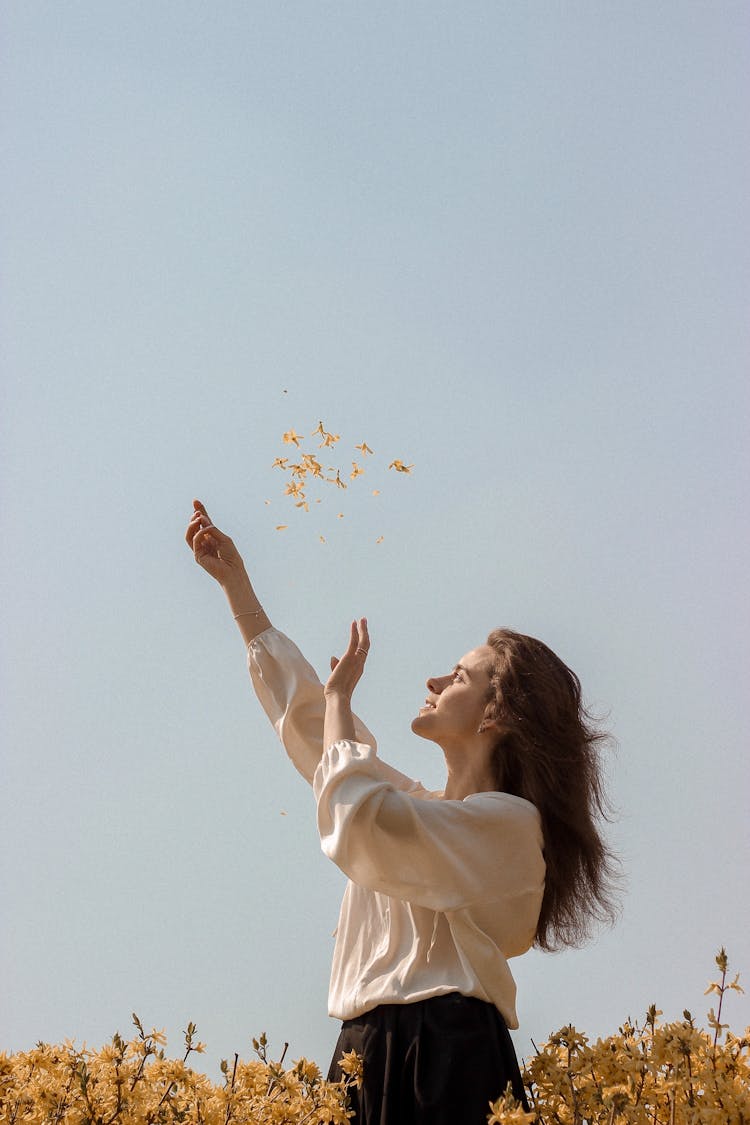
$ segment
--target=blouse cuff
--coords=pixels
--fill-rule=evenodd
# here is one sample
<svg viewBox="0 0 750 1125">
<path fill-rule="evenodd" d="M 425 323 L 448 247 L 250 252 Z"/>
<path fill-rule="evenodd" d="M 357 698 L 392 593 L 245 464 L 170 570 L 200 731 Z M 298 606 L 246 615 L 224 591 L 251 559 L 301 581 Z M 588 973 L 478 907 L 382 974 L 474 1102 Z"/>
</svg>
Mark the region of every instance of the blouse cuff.
<svg viewBox="0 0 750 1125">
<path fill-rule="evenodd" d="M 375 779 L 389 782 L 389 777 L 380 775 L 388 772 L 378 758 L 374 747 L 368 744 L 346 739 L 342 739 L 334 742 L 324 751 L 313 780 L 314 793 L 317 800 L 326 786 L 336 775 L 360 773 L 371 776 Z"/>
</svg>

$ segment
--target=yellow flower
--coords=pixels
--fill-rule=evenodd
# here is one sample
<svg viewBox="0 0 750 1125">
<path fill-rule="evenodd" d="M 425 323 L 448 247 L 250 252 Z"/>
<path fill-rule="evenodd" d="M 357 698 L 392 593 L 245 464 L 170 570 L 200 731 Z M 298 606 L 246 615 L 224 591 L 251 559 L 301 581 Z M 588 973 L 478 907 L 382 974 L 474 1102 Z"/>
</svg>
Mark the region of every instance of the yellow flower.
<svg viewBox="0 0 750 1125">
<path fill-rule="evenodd" d="M 340 435 L 325 431 L 322 421 L 320 421 L 318 427 L 313 431 L 311 436 L 317 435 L 322 437 L 323 439 L 318 448 L 320 448 L 332 446 L 340 440 Z"/>
<path fill-rule="evenodd" d="M 410 473 L 414 464 L 406 466 L 400 459 L 394 459 L 387 468 L 394 469 L 399 472 L 404 473 Z"/>
<path fill-rule="evenodd" d="M 302 455 L 302 460 L 305 470 L 311 472 L 316 477 L 322 477 L 322 466 L 314 455 L 315 454 L 304 453 Z"/>
<path fill-rule="evenodd" d="M 358 465 L 356 461 L 352 461 L 352 471 L 350 475 L 350 479 L 356 479 L 356 477 L 363 474 L 365 470 L 360 466 Z"/>
<path fill-rule="evenodd" d="M 357 1055 L 356 1050 L 352 1050 L 343 1054 L 339 1061 L 341 1072 L 354 1079 L 357 1086 L 361 1085 L 363 1070 L 363 1059 Z"/>
<path fill-rule="evenodd" d="M 272 467 L 278 467 L 282 469 L 286 468 L 288 461 L 288 457 L 277 457 L 272 464 Z M 285 435 L 285 441 L 287 436 Z"/>
<path fill-rule="evenodd" d="M 293 444 L 298 447 L 300 444 L 301 436 L 296 433 L 294 429 L 291 429 L 283 434 L 283 442 L 287 444 Z"/>
<path fill-rule="evenodd" d="M 365 442 L 364 442 L 359 445 L 356 445 L 355 448 L 357 449 L 365 456 L 374 452 Z"/>
</svg>

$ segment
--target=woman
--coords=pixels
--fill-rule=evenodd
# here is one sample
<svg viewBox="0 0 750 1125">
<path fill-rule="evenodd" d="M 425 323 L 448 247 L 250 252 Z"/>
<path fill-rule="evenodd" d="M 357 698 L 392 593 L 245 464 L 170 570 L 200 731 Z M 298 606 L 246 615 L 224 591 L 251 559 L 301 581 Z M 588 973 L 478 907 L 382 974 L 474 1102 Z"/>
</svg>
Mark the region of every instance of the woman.
<svg viewBox="0 0 750 1125">
<path fill-rule="evenodd" d="M 535 944 L 547 949 L 579 941 L 593 918 L 612 915 L 609 885 L 612 861 L 596 824 L 604 805 L 596 746 L 601 737 L 589 725 L 576 676 L 542 643 L 509 630 L 494 630 L 483 644 L 465 655 L 450 673 L 428 679 L 425 703 L 412 723 L 413 732 L 440 745 L 448 768 L 445 790 L 434 794 L 379 760 L 374 738 L 351 710 L 352 694 L 364 671 L 370 642 L 365 618 L 352 622 L 348 646 L 323 685 L 294 644 L 275 629 L 259 603 L 233 541 L 213 526 L 202 503 L 196 499 L 186 538 L 197 562 L 222 586 L 245 643 L 254 689 L 294 764 L 314 789 L 322 849 L 348 876 L 337 932 L 329 994 L 329 1014 L 343 1021 L 329 1076 L 339 1078 L 337 1059 L 353 1048 L 364 1058 L 364 1086 L 353 1094 L 356 1125 L 478 1125 L 487 1121 L 488 1105 L 510 1086 L 524 1100 L 522 1083 L 508 1028 L 516 1028 L 515 985 L 507 961 Z"/>
</svg>

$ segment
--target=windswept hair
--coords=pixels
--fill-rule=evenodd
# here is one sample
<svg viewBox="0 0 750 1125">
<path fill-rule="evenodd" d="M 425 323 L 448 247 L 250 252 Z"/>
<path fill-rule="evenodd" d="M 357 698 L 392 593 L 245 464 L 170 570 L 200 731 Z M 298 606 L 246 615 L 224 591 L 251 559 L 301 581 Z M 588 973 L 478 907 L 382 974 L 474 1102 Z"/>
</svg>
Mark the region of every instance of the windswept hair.
<svg viewBox="0 0 750 1125">
<path fill-rule="evenodd" d="M 497 789 L 529 800 L 541 814 L 547 880 L 534 944 L 547 951 L 584 942 L 596 922 L 613 922 L 617 913 L 615 891 L 618 863 L 602 836 L 600 825 L 609 809 L 603 786 L 600 746 L 609 737 L 597 728 L 582 701 L 580 679 L 543 642 L 503 627 L 490 632 L 487 642 L 496 653 L 485 719 L 497 723 L 499 735 L 494 755 Z"/>
</svg>

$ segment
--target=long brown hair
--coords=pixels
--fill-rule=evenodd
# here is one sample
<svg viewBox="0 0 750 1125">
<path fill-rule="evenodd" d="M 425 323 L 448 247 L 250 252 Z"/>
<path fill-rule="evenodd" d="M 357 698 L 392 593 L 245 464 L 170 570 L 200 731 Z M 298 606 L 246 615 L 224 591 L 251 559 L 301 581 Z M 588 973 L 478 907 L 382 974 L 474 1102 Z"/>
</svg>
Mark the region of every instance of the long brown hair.
<svg viewBox="0 0 750 1125">
<path fill-rule="evenodd" d="M 547 951 L 583 942 L 595 921 L 613 922 L 617 912 L 615 894 L 617 863 L 602 835 L 599 822 L 608 817 L 609 807 L 604 791 L 600 748 L 608 736 L 597 728 L 583 703 L 579 678 L 543 642 L 502 627 L 491 632 L 487 642 L 496 653 L 485 720 L 496 722 L 499 735 L 493 758 L 498 790 L 525 798 L 539 809 L 543 829 L 546 869 L 545 890 L 534 944 Z"/>
</svg>

